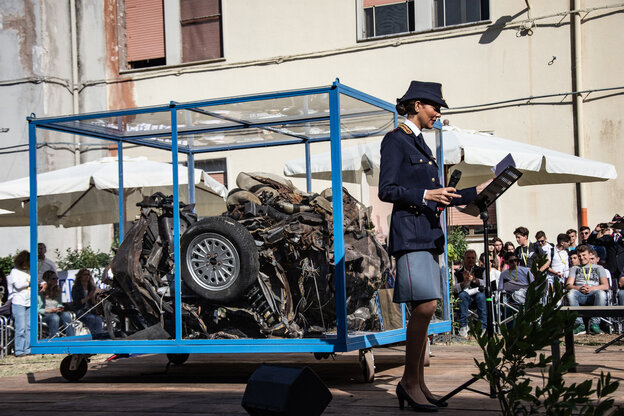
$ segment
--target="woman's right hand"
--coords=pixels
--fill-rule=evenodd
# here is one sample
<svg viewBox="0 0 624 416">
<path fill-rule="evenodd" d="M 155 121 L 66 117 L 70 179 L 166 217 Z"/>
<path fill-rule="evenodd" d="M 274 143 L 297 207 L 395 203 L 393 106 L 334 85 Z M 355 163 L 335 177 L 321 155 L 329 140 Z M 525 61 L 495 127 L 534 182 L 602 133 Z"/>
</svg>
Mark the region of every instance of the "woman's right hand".
<svg viewBox="0 0 624 416">
<path fill-rule="evenodd" d="M 430 189 L 426 191 L 424 199 L 433 201 L 445 205 L 449 205 L 453 197 L 454 198 L 461 198 L 461 195 L 457 194 L 455 187 L 444 187 L 446 188 Z"/>
</svg>

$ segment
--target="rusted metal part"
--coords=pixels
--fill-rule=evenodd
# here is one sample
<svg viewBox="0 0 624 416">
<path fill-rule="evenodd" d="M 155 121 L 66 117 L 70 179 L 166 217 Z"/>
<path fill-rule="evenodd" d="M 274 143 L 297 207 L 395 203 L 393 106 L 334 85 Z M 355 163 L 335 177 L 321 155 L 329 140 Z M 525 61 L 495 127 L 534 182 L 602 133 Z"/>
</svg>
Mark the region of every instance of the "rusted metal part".
<svg viewBox="0 0 624 416">
<path fill-rule="evenodd" d="M 256 241 L 262 241 L 264 249 L 260 251 L 261 265 L 281 265 L 287 276 L 286 280 L 294 290 L 291 295 L 295 306 L 295 320 L 306 330 L 312 327 L 328 328 L 335 325 L 335 301 L 333 279 L 332 190 L 328 189 L 319 194 L 307 194 L 283 183 L 279 183 L 273 178 L 267 178 L 260 174 L 240 174 L 246 176 L 236 183 L 243 187 L 251 177 L 253 186 L 259 187 L 257 182 L 274 187 L 278 193 L 265 201 L 266 207 L 233 207 L 227 214 L 240 220 L 241 213 L 252 213 L 255 217 L 240 222 L 250 230 Z M 389 268 L 390 261 L 386 252 L 374 238 L 373 225 L 370 219 L 370 209 L 363 206 L 343 188 L 343 196 L 347 273 L 347 310 L 350 315 L 360 308 L 366 308 L 368 315 L 361 311 L 360 316 L 367 316 L 369 330 L 374 328 L 374 317 L 370 315 L 369 304 L 375 292 L 383 283 L 382 273 Z M 267 215 L 267 207 L 290 215 L 286 218 Z M 274 271 L 273 275 L 282 277 L 281 271 Z M 357 330 L 367 325 L 360 325 L 358 320 Z M 285 201 L 298 201 L 296 205 Z"/>
<path fill-rule="evenodd" d="M 183 337 L 188 338 L 303 337 L 318 336 L 335 329 L 336 321 L 334 274 L 332 191 L 328 189 L 319 194 L 311 194 L 300 191 L 287 180 L 272 175 L 242 173 L 236 180 L 241 188 L 230 195 L 227 212 L 223 215 L 235 220 L 250 233 L 258 251 L 259 271 L 254 284 L 243 290 L 230 302 L 209 302 L 183 286 Z M 131 320 L 132 324 L 120 329 L 125 337 L 159 323 L 173 336 L 173 270 L 172 201 L 161 195 L 144 202 L 140 217 L 128 233 L 112 263 L 114 290 L 111 313 L 124 315 L 118 322 Z M 389 256 L 375 238 L 369 210 L 343 189 L 348 327 L 352 330 L 376 330 L 378 325 L 374 294 L 383 284 L 383 274 L 390 266 Z M 197 220 L 185 205 L 181 212 L 181 234 Z M 242 260 L 250 253 L 236 253 Z M 183 262 L 187 253 L 180 253 Z"/>
</svg>

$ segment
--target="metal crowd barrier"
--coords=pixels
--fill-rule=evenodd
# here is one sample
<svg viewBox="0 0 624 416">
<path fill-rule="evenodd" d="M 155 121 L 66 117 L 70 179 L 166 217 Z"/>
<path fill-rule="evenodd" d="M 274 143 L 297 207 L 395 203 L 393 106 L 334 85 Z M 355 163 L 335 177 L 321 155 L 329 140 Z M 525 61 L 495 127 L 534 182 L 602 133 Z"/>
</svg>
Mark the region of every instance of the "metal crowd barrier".
<svg viewBox="0 0 624 416">
<path fill-rule="evenodd" d="M 0 358 L 7 357 L 11 352 L 12 347 L 13 343 L 13 339 L 14 329 L 12 325 L 12 318 L 4 316 L 0 316 Z"/>
</svg>

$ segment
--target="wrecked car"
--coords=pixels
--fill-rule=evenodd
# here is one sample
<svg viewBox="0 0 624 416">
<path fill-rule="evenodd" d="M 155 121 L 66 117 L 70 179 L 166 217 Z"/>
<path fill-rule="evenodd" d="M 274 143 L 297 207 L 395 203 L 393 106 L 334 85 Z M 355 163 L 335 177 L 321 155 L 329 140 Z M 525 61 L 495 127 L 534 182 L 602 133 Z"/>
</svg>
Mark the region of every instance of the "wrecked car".
<svg viewBox="0 0 624 416">
<path fill-rule="evenodd" d="M 226 211 L 221 216 L 200 218 L 194 213 L 192 205 L 180 204 L 180 271 L 182 279 L 182 336 L 191 339 L 286 337 L 319 337 L 336 330 L 333 235 L 332 188 L 317 194 L 303 192 L 280 176 L 263 173 L 241 173 L 237 178 L 237 188 L 229 192 Z M 157 193 L 139 203 L 140 216 L 127 233 L 111 264 L 113 276 L 102 311 L 111 338 L 156 339 L 175 337 L 174 312 L 174 270 L 173 198 Z M 391 267 L 387 252 L 376 239 L 369 210 L 342 188 L 345 248 L 347 324 L 350 331 L 380 330 L 374 293 L 384 284 L 382 276 Z"/>
</svg>

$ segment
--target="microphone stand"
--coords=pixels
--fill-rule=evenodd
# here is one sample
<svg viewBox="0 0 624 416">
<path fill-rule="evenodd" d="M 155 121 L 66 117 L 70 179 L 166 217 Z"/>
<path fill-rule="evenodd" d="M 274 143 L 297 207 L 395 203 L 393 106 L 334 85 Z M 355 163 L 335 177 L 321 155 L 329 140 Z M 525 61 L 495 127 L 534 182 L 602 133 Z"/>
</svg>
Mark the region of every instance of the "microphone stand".
<svg viewBox="0 0 624 416">
<path fill-rule="evenodd" d="M 484 233 L 485 272 L 486 280 L 485 290 L 486 298 L 487 322 L 487 334 L 490 339 L 494 334 L 494 327 L 493 320 L 494 314 L 490 273 L 488 244 L 489 238 L 488 230 L 489 226 L 488 222 L 489 218 L 488 207 L 494 203 L 498 198 L 522 176 L 522 173 L 510 165 L 498 176 L 479 194 L 475 200 L 465 207 L 462 212 L 475 216 L 479 216 L 483 223 Z M 497 398 L 498 386 L 493 380 L 490 385 L 490 391 L 487 393 L 468 387 L 480 379 L 473 377 L 472 378 L 438 400 L 439 403 L 447 400 L 463 390 L 467 390 L 493 398 Z M 501 402 L 506 410 L 509 411 L 507 401 L 502 397 Z M 489 379 L 494 380 L 496 378 L 492 377 Z"/>
</svg>

